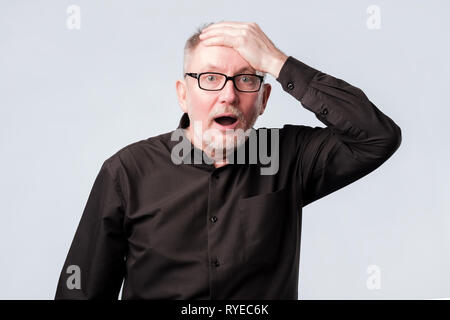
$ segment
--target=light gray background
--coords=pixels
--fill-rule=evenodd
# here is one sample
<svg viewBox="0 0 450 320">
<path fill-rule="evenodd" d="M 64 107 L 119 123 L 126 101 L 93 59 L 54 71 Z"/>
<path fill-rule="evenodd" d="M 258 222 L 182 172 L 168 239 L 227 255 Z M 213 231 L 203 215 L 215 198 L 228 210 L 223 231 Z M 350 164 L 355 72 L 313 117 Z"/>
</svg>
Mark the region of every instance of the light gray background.
<svg viewBox="0 0 450 320">
<path fill-rule="evenodd" d="M 0 239 L 0 299 L 53 299 L 60 272 L 93 183 L 103 161 L 121 148 L 133 142 L 176 129 L 181 113 L 176 97 L 175 80 L 181 75 L 183 43 L 201 23 L 223 20 L 256 22 L 282 51 L 322 71 L 342 79 L 362 89 L 373 102 L 402 128 L 403 141 L 399 150 L 381 167 L 364 178 L 304 208 L 299 290 L 300 299 L 413 299 L 450 297 L 449 136 L 449 51 L 448 39 L 450 3 L 446 1 L 164 1 L 12 1 L 1 0 L 0 5 L 0 156 L 1 173 L 0 186 L 1 208 Z M 284 91 L 274 78 L 269 77 L 273 90 L 265 113 L 254 127 L 282 127 L 285 123 L 325 126 Z M 70 30 L 66 27 L 67 7 L 73 3 L 81 7 L 81 30 Z M 381 30 L 369 30 L 366 25 L 368 5 L 377 4 L 381 10 Z M 381 289 L 367 289 L 367 266 L 378 265 L 381 271 Z"/>
</svg>

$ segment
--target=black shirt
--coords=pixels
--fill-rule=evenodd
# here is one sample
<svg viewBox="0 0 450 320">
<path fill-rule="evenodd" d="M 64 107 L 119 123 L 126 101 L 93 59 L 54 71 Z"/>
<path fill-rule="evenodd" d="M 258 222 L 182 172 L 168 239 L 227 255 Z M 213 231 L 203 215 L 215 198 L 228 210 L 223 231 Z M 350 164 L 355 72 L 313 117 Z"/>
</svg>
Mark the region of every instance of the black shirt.
<svg viewBox="0 0 450 320">
<path fill-rule="evenodd" d="M 308 66 L 290 56 L 283 66 L 277 79 L 284 90 L 300 102 L 328 127 L 323 128 L 288 124 L 279 129 L 279 168 L 275 175 L 261 175 L 262 163 L 229 164 L 219 168 L 207 163 L 175 164 L 171 159 L 171 150 L 179 141 L 172 141 L 170 132 L 131 144 L 120 150 L 104 162 L 95 181 L 60 276 L 55 299 L 87 299 L 96 298 L 117 299 L 124 279 L 122 299 L 298 299 L 298 285 L 302 212 L 302 207 L 347 185 L 376 169 L 396 151 L 401 142 L 401 129 L 371 102 L 360 89 Z M 80 271 L 80 287 L 69 289 L 66 283 L 73 281 L 70 265 L 78 266 Z M 183 114 L 178 128 L 186 128 L 189 123 L 188 115 Z M 203 153 L 191 144 L 191 151 Z M 258 137 L 262 129 L 256 129 Z"/>
</svg>

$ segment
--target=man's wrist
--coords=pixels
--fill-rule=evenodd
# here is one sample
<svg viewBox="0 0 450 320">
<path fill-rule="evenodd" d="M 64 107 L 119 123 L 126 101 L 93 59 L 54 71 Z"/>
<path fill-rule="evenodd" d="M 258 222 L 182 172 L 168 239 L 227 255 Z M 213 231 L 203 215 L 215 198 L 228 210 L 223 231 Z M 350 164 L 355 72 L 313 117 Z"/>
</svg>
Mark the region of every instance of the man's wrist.
<svg viewBox="0 0 450 320">
<path fill-rule="evenodd" d="M 288 58 L 288 56 L 281 52 L 279 52 L 279 54 L 273 58 L 271 66 L 269 70 L 267 71 L 276 79 L 277 79 L 282 68 L 284 64 Z"/>
<path fill-rule="evenodd" d="M 294 96 L 297 100 L 301 101 L 309 85 L 312 80 L 320 71 L 307 65 L 294 57 L 290 56 L 282 67 L 278 76 L 277 80 L 282 86 L 283 90 Z"/>
</svg>

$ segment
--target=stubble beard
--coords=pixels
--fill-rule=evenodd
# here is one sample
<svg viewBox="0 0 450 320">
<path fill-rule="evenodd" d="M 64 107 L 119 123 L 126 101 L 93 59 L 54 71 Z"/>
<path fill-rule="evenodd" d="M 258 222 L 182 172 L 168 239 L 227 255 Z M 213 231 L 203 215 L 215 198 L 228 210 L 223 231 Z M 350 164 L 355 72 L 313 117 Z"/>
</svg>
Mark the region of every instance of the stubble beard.
<svg viewBox="0 0 450 320">
<path fill-rule="evenodd" d="M 249 121 L 245 119 L 241 111 L 236 108 L 233 107 L 212 111 L 209 119 L 212 119 L 214 115 L 227 112 L 233 113 L 239 119 L 239 128 L 233 129 L 228 129 L 224 132 L 214 128 L 204 131 L 202 127 L 195 124 L 193 128 L 194 138 L 201 142 L 203 147 L 202 150 L 212 159 L 216 161 L 223 161 L 238 148 L 245 143 L 248 138 L 250 131 L 257 119 L 260 113 L 260 106 L 258 109 Z M 192 119 L 191 114 L 191 108 L 188 108 L 188 114 L 190 119 Z"/>
</svg>

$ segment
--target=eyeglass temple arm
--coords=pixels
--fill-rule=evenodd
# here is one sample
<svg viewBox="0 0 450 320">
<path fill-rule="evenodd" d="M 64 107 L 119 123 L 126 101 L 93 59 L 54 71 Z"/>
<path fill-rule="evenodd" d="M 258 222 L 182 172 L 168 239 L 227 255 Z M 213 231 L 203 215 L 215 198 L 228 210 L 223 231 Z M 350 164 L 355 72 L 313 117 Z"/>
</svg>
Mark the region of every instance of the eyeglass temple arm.
<svg viewBox="0 0 450 320">
<path fill-rule="evenodd" d="M 197 79 L 198 78 L 198 74 L 196 73 L 185 73 L 185 77 L 187 75 Z"/>
</svg>

